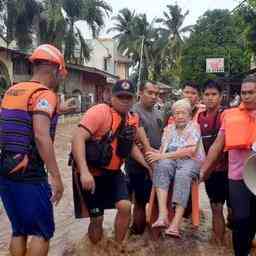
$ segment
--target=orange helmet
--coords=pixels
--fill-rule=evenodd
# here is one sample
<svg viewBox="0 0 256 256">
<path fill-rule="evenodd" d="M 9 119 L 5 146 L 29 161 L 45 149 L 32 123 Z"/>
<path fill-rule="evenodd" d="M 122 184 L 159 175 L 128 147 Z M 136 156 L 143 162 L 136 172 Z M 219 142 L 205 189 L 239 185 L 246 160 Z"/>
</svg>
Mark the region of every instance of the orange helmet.
<svg viewBox="0 0 256 256">
<path fill-rule="evenodd" d="M 30 57 L 29 60 L 33 63 L 37 60 L 44 60 L 59 65 L 59 70 L 61 75 L 66 76 L 68 72 L 67 71 L 65 65 L 64 57 L 62 53 L 55 47 L 49 44 L 43 44 L 36 48 Z"/>
</svg>

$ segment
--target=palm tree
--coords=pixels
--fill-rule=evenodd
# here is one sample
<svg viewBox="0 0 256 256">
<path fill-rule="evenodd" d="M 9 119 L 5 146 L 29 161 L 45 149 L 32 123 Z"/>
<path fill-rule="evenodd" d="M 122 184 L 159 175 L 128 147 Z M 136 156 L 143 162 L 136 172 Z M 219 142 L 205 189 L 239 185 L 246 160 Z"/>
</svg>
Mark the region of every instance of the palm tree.
<svg viewBox="0 0 256 256">
<path fill-rule="evenodd" d="M 76 25 L 76 21 L 85 20 L 91 29 L 93 36 L 97 36 L 104 23 L 104 16 L 109 14 L 112 10 L 110 5 L 103 0 L 0 0 L 0 18 L 4 24 L 3 28 L 0 24 L 1 34 L 9 44 L 12 40 L 16 40 L 19 48 L 25 50 L 31 48 L 32 42 L 36 34 L 37 38 L 37 44 L 46 43 L 50 43 L 61 49 L 65 45 L 65 55 L 68 60 L 82 62 L 90 57 L 90 50 L 80 30 Z M 79 57 L 74 53 L 78 50 L 79 52 Z"/>
<path fill-rule="evenodd" d="M 183 24 L 185 19 L 189 13 L 189 11 L 186 11 L 183 15 L 182 13 L 182 10 L 177 4 L 173 5 L 167 5 L 168 12 L 164 11 L 163 14 L 164 18 L 160 18 L 155 21 L 164 25 L 160 29 L 161 32 L 164 38 L 165 36 L 169 43 L 167 46 L 174 56 L 175 57 L 176 57 L 180 56 L 181 52 L 182 45 L 184 40 L 184 35 L 187 33 L 192 31 L 193 27 L 192 25 L 187 26 L 183 27 Z"/>
<path fill-rule="evenodd" d="M 108 15 L 112 10 L 111 6 L 106 3 L 105 1 L 101 0 L 62 0 L 63 8 L 67 14 L 68 30 L 65 39 L 65 58 L 70 61 L 75 60 L 75 56 L 76 46 L 79 42 L 80 46 L 80 60 L 82 59 L 82 55 L 85 59 L 89 59 L 89 48 L 82 36 L 82 34 L 78 27 L 76 26 L 75 22 L 82 20 L 86 21 L 92 31 L 93 37 L 97 36 L 100 30 L 104 24 L 104 14 Z"/>
<path fill-rule="evenodd" d="M 129 8 L 125 8 L 120 10 L 118 15 L 113 17 L 112 16 L 112 20 L 116 22 L 115 23 L 107 32 L 113 32 L 118 33 L 112 38 L 117 39 L 118 39 L 119 43 L 119 48 L 122 52 L 129 48 L 130 40 L 131 42 L 134 34 L 135 13 L 134 9 L 132 12 Z"/>
<path fill-rule="evenodd" d="M 61 0 L 44 0 L 43 3 L 43 9 L 39 16 L 38 25 L 37 34 L 38 44 L 47 43 L 49 43 L 56 46 L 57 48 L 62 49 L 62 48 L 64 41 L 64 37 L 66 30 L 67 23 L 63 15 L 62 10 L 62 4 Z"/>
<path fill-rule="evenodd" d="M 189 13 L 187 10 L 183 15 L 181 8 L 176 4 L 174 5 L 167 5 L 168 12 L 164 11 L 163 14 L 164 18 L 160 18 L 156 20 L 157 23 L 161 23 L 162 27 L 159 28 L 159 32 L 161 33 L 162 37 L 166 42 L 165 46 L 163 49 L 163 55 L 167 57 L 165 57 L 163 66 L 165 67 L 163 73 L 171 74 L 175 79 L 179 79 L 181 71 L 180 63 L 182 50 L 186 34 L 192 31 L 193 27 L 192 25 L 184 26 L 183 25 L 185 19 Z"/>
<path fill-rule="evenodd" d="M 154 67 L 153 61 L 155 61 L 155 55 L 154 46 L 157 40 L 157 32 L 154 26 L 154 20 L 150 23 L 148 22 L 146 14 L 136 14 L 135 12 L 126 8 L 119 11 L 118 15 L 113 17 L 112 20 L 116 23 L 114 23 L 113 27 L 108 30 L 110 32 L 117 32 L 117 34 L 113 37 L 119 41 L 119 49 L 132 59 L 132 66 L 137 75 L 134 75 L 138 78 L 139 68 L 141 71 L 141 77 L 138 79 L 144 80 L 148 79 L 149 75 L 154 73 Z"/>
<path fill-rule="evenodd" d="M 33 29 L 34 21 L 35 17 L 39 15 L 41 8 L 41 2 L 34 0 L 9 0 L 5 2 L 6 4 L 6 17 L 5 21 L 6 29 L 6 36 L 8 43 L 15 39 L 20 49 L 26 50 L 30 47 L 32 43 L 32 39 L 34 30 Z"/>
<path fill-rule="evenodd" d="M 112 11 L 112 7 L 106 1 L 102 0 L 83 0 L 84 4 L 82 19 L 86 21 L 92 31 L 93 37 L 97 37 L 99 32 L 103 27 L 105 22 L 104 21 L 105 16 L 109 16 Z"/>
</svg>

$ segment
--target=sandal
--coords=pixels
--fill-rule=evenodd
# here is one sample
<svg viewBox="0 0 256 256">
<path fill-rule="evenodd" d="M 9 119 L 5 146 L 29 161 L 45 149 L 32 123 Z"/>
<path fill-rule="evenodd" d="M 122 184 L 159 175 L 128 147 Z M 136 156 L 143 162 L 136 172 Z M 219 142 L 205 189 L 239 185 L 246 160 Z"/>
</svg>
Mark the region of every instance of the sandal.
<svg viewBox="0 0 256 256">
<path fill-rule="evenodd" d="M 152 224 L 152 228 L 157 228 L 158 227 L 163 228 L 167 228 L 168 226 L 168 221 L 167 220 L 163 218 L 158 218 L 160 219 L 156 219 L 158 220 Z"/>
<path fill-rule="evenodd" d="M 165 235 L 170 236 L 175 238 L 179 238 L 180 240 L 181 237 L 181 233 L 180 235 L 179 230 L 175 229 L 177 228 L 170 227 L 169 228 L 165 230 Z"/>
</svg>

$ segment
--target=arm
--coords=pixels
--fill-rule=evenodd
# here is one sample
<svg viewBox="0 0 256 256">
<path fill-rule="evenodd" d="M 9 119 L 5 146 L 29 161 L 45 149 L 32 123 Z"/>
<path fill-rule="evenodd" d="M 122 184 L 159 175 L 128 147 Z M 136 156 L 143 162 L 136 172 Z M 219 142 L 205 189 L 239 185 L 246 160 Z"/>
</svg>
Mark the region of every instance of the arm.
<svg viewBox="0 0 256 256">
<path fill-rule="evenodd" d="M 152 150 L 152 149 L 147 136 L 145 131 L 143 127 L 142 126 L 138 128 L 137 129 L 137 136 L 142 145 L 145 152 Z"/>
<path fill-rule="evenodd" d="M 191 157 L 195 154 L 197 147 L 195 146 L 190 146 L 183 148 L 179 149 L 174 152 L 171 152 L 163 154 L 164 156 L 163 160 L 164 159 L 170 159 L 174 160 L 186 157 Z"/>
<path fill-rule="evenodd" d="M 76 110 L 77 106 L 76 105 L 76 100 L 73 98 L 71 98 L 67 100 L 61 104 L 60 105 L 59 110 L 59 114 L 63 114 L 70 113 Z"/>
<path fill-rule="evenodd" d="M 218 158 L 222 151 L 224 146 L 225 138 L 224 133 L 220 132 L 219 133 L 216 139 L 212 145 L 209 150 L 206 158 L 201 168 L 200 173 L 200 180 L 205 180 L 211 173 L 210 167 L 211 169 L 211 167 Z"/>
<path fill-rule="evenodd" d="M 169 159 L 173 160 L 180 159 L 186 157 L 193 157 L 197 150 L 197 145 L 199 142 L 200 137 L 200 133 L 199 129 L 195 129 L 192 135 L 192 131 L 188 131 L 190 135 L 187 139 L 186 146 L 185 144 L 183 148 L 177 149 L 177 150 L 173 152 L 169 152 L 165 153 L 171 137 L 172 125 L 168 125 L 164 130 L 164 132 L 162 138 L 162 142 L 160 150 L 160 152 L 149 152 L 146 154 L 148 162 L 152 163 L 159 160 Z"/>
<path fill-rule="evenodd" d="M 72 140 L 72 153 L 77 166 L 78 170 L 80 174 L 80 178 L 82 185 L 84 189 L 89 191 L 90 190 L 93 192 L 95 188 L 95 184 L 94 179 L 89 170 L 85 156 L 86 148 L 85 142 L 89 140 L 91 136 L 89 132 L 85 129 L 79 126 L 76 130 Z"/>
<path fill-rule="evenodd" d="M 131 152 L 131 157 L 144 167 L 149 171 L 150 176 L 152 176 L 152 170 L 151 168 L 145 160 L 145 159 L 142 153 L 136 144 L 134 144 Z"/>
<path fill-rule="evenodd" d="M 175 152 L 169 152 L 165 153 L 155 152 L 147 152 L 146 155 L 147 160 L 151 163 L 152 163 L 159 160 L 169 159 L 173 160 L 180 159 L 186 157 L 192 157 L 196 150 L 196 146 L 190 146 L 188 147 L 176 150 Z"/>
<path fill-rule="evenodd" d="M 50 120 L 48 116 L 40 114 L 34 114 L 33 117 L 33 126 L 35 141 L 39 154 L 46 166 L 46 167 L 50 174 L 52 178 L 52 182 L 54 193 L 51 201 L 58 203 L 62 196 L 63 192 L 63 185 L 61 179 L 60 172 L 57 163 L 55 155 L 53 143 L 49 133 L 50 127 Z"/>
</svg>

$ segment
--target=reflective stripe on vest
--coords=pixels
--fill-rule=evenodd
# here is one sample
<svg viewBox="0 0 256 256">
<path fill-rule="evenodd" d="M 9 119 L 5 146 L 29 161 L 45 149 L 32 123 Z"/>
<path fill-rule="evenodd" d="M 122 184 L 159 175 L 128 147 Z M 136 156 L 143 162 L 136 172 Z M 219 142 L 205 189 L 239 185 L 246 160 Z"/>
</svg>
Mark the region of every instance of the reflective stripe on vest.
<svg viewBox="0 0 256 256">
<path fill-rule="evenodd" d="M 7 151 L 27 154 L 31 150 L 31 146 L 33 143 L 33 137 L 32 116 L 28 109 L 29 101 L 34 93 L 38 91 L 49 90 L 48 88 L 38 83 L 34 82 L 23 82 L 25 83 L 20 83 L 13 86 L 6 92 L 2 102 L 1 118 L 0 127 L 0 142 L 1 148 Z M 52 138 L 54 137 L 56 125 L 56 118 L 58 117 L 53 117 L 51 123 L 51 134 Z"/>
</svg>

